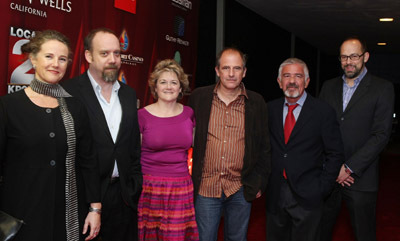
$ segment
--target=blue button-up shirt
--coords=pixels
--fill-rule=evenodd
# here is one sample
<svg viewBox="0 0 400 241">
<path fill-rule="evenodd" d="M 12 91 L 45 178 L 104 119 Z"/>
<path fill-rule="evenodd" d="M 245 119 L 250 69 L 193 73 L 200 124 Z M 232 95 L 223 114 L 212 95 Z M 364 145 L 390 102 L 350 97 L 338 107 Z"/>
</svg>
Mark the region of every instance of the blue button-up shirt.
<svg viewBox="0 0 400 241">
<path fill-rule="evenodd" d="M 354 80 L 354 84 L 351 88 L 346 82 L 346 78 L 344 74 L 342 77 L 343 81 L 343 111 L 345 110 L 347 106 L 350 101 L 352 96 L 356 90 L 359 84 L 366 74 L 367 72 L 367 70 L 365 66 L 362 71 L 358 77 Z"/>
</svg>

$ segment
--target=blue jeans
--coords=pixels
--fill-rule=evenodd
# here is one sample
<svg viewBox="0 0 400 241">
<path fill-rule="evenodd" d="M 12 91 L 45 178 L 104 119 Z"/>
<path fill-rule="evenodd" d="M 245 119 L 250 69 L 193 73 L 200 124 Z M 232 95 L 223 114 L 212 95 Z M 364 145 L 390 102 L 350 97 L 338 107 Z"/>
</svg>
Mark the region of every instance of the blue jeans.
<svg viewBox="0 0 400 241">
<path fill-rule="evenodd" d="M 243 192 L 243 187 L 241 187 L 239 191 L 227 198 L 223 192 L 221 198 L 210 198 L 199 195 L 197 196 L 195 204 L 195 210 L 196 220 L 200 237 L 200 241 L 217 241 L 218 229 L 222 212 L 224 213 L 224 240 L 241 241 L 247 241 L 247 232 L 251 209 L 251 203 L 245 200 Z"/>
</svg>

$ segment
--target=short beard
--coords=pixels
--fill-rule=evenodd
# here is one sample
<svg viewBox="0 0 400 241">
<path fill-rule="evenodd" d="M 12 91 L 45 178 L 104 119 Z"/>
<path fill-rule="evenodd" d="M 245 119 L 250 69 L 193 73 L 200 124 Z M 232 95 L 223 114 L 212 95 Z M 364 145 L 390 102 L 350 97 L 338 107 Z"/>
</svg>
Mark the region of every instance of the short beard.
<svg viewBox="0 0 400 241">
<path fill-rule="evenodd" d="M 344 72 L 346 78 L 351 79 L 353 79 L 359 76 L 364 66 L 364 65 L 363 63 L 360 69 L 357 68 L 357 66 L 353 66 L 355 67 L 355 71 L 353 72 L 347 73 L 345 70 L 346 66 L 347 66 L 349 65 L 345 65 L 344 68 L 342 68 Z"/>
<path fill-rule="evenodd" d="M 285 87 L 288 88 L 293 88 L 293 87 L 297 89 L 298 90 L 296 90 L 292 93 L 287 89 L 284 91 L 284 95 L 289 98 L 296 98 L 300 96 L 300 93 L 298 89 L 299 89 L 299 85 L 298 87 L 295 83 L 290 83 L 292 84 L 289 84 Z"/>
<path fill-rule="evenodd" d="M 118 71 L 119 73 L 117 66 L 113 65 L 112 66 L 108 66 L 102 73 L 102 77 L 105 82 L 115 82 L 117 80 L 118 76 Z M 110 71 L 106 71 L 108 72 L 104 71 L 108 69 L 113 69 Z"/>
<path fill-rule="evenodd" d="M 298 98 L 300 96 L 300 92 L 297 90 L 294 92 L 292 93 L 291 94 L 289 90 L 285 90 L 287 91 L 284 91 L 284 95 L 288 98 Z"/>
</svg>

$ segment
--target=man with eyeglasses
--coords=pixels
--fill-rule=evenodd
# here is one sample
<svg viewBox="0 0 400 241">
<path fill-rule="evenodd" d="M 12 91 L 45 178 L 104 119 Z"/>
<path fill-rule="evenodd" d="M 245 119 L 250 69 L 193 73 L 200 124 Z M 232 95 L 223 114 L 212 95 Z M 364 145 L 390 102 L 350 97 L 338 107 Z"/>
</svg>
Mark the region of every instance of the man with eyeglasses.
<svg viewBox="0 0 400 241">
<path fill-rule="evenodd" d="M 331 240 L 334 226 L 343 200 L 348 208 L 355 237 L 359 241 L 376 241 L 376 205 L 378 186 L 378 167 L 379 155 L 389 140 L 392 124 L 392 118 L 394 106 L 394 89 L 391 82 L 377 77 L 370 74 L 365 65 L 370 56 L 363 41 L 355 36 L 345 40 L 341 45 L 339 58 L 344 75 L 325 82 L 320 93 L 320 98 L 328 102 L 336 111 L 339 122 L 345 150 L 345 157 L 337 181 L 337 186 L 325 202 L 323 218 L 321 224 L 322 232 L 321 241 Z"/>
</svg>

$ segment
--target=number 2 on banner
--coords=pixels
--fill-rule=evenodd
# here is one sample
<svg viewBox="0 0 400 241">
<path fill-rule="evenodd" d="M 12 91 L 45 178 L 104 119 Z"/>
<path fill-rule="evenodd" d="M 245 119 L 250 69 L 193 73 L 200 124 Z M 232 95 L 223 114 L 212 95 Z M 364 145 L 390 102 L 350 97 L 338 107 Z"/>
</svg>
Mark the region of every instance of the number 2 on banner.
<svg viewBox="0 0 400 241">
<path fill-rule="evenodd" d="M 29 85 L 34 76 L 33 74 L 27 74 L 27 72 L 31 70 L 33 66 L 32 65 L 29 59 L 27 59 L 13 71 L 10 79 L 10 83 L 13 84 L 22 84 Z M 21 50 L 21 46 L 30 41 L 27 39 L 22 39 L 18 41 L 17 41 L 14 46 L 12 52 L 12 54 L 18 55 L 22 54 Z"/>
</svg>

